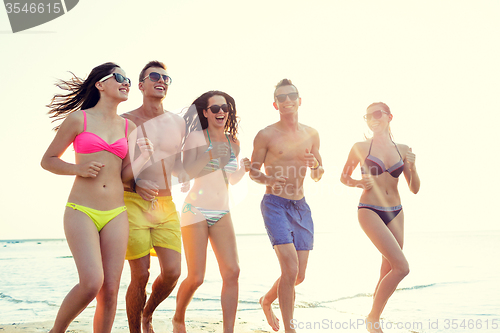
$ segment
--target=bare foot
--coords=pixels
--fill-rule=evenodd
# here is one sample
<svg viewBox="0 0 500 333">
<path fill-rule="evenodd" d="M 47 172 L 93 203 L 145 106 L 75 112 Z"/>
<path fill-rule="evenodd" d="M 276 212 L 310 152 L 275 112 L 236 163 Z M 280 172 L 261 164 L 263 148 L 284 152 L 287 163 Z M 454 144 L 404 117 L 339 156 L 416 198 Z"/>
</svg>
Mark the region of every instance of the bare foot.
<svg viewBox="0 0 500 333">
<path fill-rule="evenodd" d="M 173 319 L 172 318 L 173 332 L 174 333 L 186 333 L 186 330 L 184 321 L 180 322 L 176 321 Z"/>
<path fill-rule="evenodd" d="M 277 318 L 272 310 L 272 304 L 266 304 L 264 301 L 264 296 L 260 298 L 259 302 L 263 310 L 266 317 L 268 323 L 274 331 L 278 331 L 279 329 L 279 319 Z"/>
<path fill-rule="evenodd" d="M 142 329 L 143 333 L 154 333 L 153 327 L 152 324 L 152 315 L 148 317 L 147 317 L 143 315 L 142 320 Z"/>
<path fill-rule="evenodd" d="M 366 320 L 365 320 L 367 331 L 371 333 L 383 333 L 382 329 L 381 328 L 380 319 L 378 318 L 373 318 L 369 316 L 368 316 Z"/>
</svg>

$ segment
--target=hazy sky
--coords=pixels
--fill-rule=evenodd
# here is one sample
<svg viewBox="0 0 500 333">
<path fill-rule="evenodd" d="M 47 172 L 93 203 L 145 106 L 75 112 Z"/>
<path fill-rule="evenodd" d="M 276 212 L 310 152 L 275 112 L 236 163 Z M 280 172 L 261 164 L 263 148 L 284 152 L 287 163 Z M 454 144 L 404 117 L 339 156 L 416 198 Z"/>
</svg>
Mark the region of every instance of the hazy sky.
<svg viewBox="0 0 500 333">
<path fill-rule="evenodd" d="M 150 60 L 164 61 L 173 80 L 164 104 L 167 110 L 177 110 L 188 105 L 203 92 L 214 89 L 226 91 L 235 98 L 241 123 L 242 154 L 250 157 L 253 139 L 258 130 L 278 120 L 278 114 L 272 106 L 274 85 L 284 77 L 291 78 L 303 97 L 298 120 L 315 128 L 320 132 L 322 153 L 326 172 L 320 183 L 306 182 L 306 197 L 312 208 L 317 231 L 346 231 L 359 229 L 356 210 L 361 190 L 344 187 L 338 180 L 351 146 L 368 132 L 362 116 L 370 102 L 385 101 L 395 115 L 391 127 L 396 141 L 410 145 L 417 156 L 417 168 L 423 185 L 417 196 L 410 193 L 402 176 L 400 186 L 407 232 L 442 230 L 500 230 L 498 218 L 491 215 L 497 203 L 499 183 L 495 173 L 499 160 L 496 141 L 499 126 L 500 46 L 498 42 L 500 5 L 499 1 L 307 1 L 210 1 L 176 1 L 82 0 L 75 8 L 60 18 L 25 32 L 12 34 L 5 9 L 0 9 L 0 91 L 3 125 L 0 137 L 4 149 L 0 166 L 3 182 L 0 239 L 63 238 L 62 215 L 74 177 L 55 176 L 40 167 L 39 162 L 54 135 L 45 105 L 57 90 L 53 83 L 59 78 L 69 78 L 69 70 L 83 78 L 97 65 L 109 61 L 117 62 L 133 80 L 129 100 L 118 107 L 120 113 L 139 107 L 143 98 L 136 86 L 139 71 Z M 259 204 L 265 188 L 246 179 L 238 187 L 235 197 L 239 203 L 232 210 L 236 233 L 264 233 Z M 65 157 L 71 160 L 73 152 L 70 147 Z"/>
</svg>

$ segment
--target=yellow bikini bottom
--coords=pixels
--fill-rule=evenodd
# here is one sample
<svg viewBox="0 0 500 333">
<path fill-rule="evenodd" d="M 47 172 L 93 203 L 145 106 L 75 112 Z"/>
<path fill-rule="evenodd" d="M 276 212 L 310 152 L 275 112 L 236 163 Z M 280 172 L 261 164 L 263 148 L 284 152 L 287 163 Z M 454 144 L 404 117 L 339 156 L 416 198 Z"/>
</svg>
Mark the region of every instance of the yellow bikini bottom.
<svg viewBox="0 0 500 333">
<path fill-rule="evenodd" d="M 98 210 L 68 202 L 66 206 L 82 212 L 89 216 L 96 226 L 99 233 L 105 225 L 121 213 L 126 210 L 126 206 L 122 206 L 111 210 L 104 211 Z"/>
</svg>

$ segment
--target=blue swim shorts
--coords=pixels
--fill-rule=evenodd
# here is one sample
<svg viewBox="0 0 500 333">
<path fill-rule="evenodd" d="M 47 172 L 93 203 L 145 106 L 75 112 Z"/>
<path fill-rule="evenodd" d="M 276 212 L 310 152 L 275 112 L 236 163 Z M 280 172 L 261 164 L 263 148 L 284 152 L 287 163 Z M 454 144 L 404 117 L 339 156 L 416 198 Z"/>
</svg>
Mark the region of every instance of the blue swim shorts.
<svg viewBox="0 0 500 333">
<path fill-rule="evenodd" d="M 272 246 L 293 243 L 297 251 L 308 250 L 313 250 L 314 234 L 314 227 L 310 209 L 304 198 L 300 200 L 292 200 L 269 194 L 265 194 L 261 204 L 261 209 L 266 229 L 271 242 Z"/>
</svg>

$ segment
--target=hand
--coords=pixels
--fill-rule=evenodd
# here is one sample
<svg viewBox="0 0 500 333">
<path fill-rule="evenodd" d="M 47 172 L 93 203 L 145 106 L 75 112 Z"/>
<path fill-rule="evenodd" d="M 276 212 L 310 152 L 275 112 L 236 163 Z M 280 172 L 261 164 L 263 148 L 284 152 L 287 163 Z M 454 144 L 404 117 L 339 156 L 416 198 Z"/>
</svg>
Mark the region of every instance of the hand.
<svg viewBox="0 0 500 333">
<path fill-rule="evenodd" d="M 365 190 L 369 190 L 373 187 L 374 183 L 374 181 L 371 175 L 367 174 L 363 174 L 362 177 L 360 187 L 364 189 Z"/>
<path fill-rule="evenodd" d="M 190 178 L 188 174 L 185 170 L 181 170 L 178 174 L 177 179 L 178 177 L 178 183 L 190 182 Z"/>
<path fill-rule="evenodd" d="M 188 180 L 187 182 L 183 182 L 181 185 L 181 192 L 184 193 L 188 192 L 190 188 L 190 183 Z"/>
<path fill-rule="evenodd" d="M 211 155 L 212 159 L 214 159 L 222 157 L 228 155 L 229 149 L 229 147 L 227 143 L 222 143 L 224 144 L 220 144 L 214 145 L 212 150 L 211 151 Z"/>
<path fill-rule="evenodd" d="M 319 165 L 319 163 L 315 157 L 314 154 L 310 153 L 308 149 L 305 150 L 304 158 L 306 167 L 308 167 L 312 168 Z"/>
<path fill-rule="evenodd" d="M 146 156 L 151 156 L 154 152 L 154 147 L 152 142 L 147 138 L 140 138 L 138 139 L 137 140 L 137 145 L 138 145 L 141 152 L 141 154 L 148 155 Z"/>
<path fill-rule="evenodd" d="M 274 177 L 272 182 L 271 186 L 274 191 L 281 190 L 284 188 L 286 181 L 288 178 L 289 177 L 279 176 L 278 177 Z"/>
<path fill-rule="evenodd" d="M 136 184 L 135 189 L 136 193 L 140 195 L 142 199 L 148 201 L 152 201 L 158 194 L 159 187 L 156 182 L 142 179 L 141 179 L 136 182 Z"/>
<path fill-rule="evenodd" d="M 249 172 L 251 169 L 251 163 L 249 159 L 245 157 L 246 158 L 241 159 L 240 162 L 240 166 L 245 169 L 245 172 Z"/>
<path fill-rule="evenodd" d="M 178 176 L 178 181 L 181 185 L 181 192 L 183 192 L 184 193 L 189 191 L 190 187 L 190 181 L 189 176 L 184 170 L 180 172 Z"/>
<path fill-rule="evenodd" d="M 76 172 L 78 176 L 85 177 L 96 178 L 101 168 L 104 167 L 104 164 L 94 161 L 92 161 L 87 163 L 77 165 L 77 172 Z"/>
<path fill-rule="evenodd" d="M 409 148 L 409 151 L 407 152 L 405 160 L 408 165 L 410 170 L 412 170 L 415 166 L 416 155 L 412 152 L 412 148 Z"/>
</svg>

